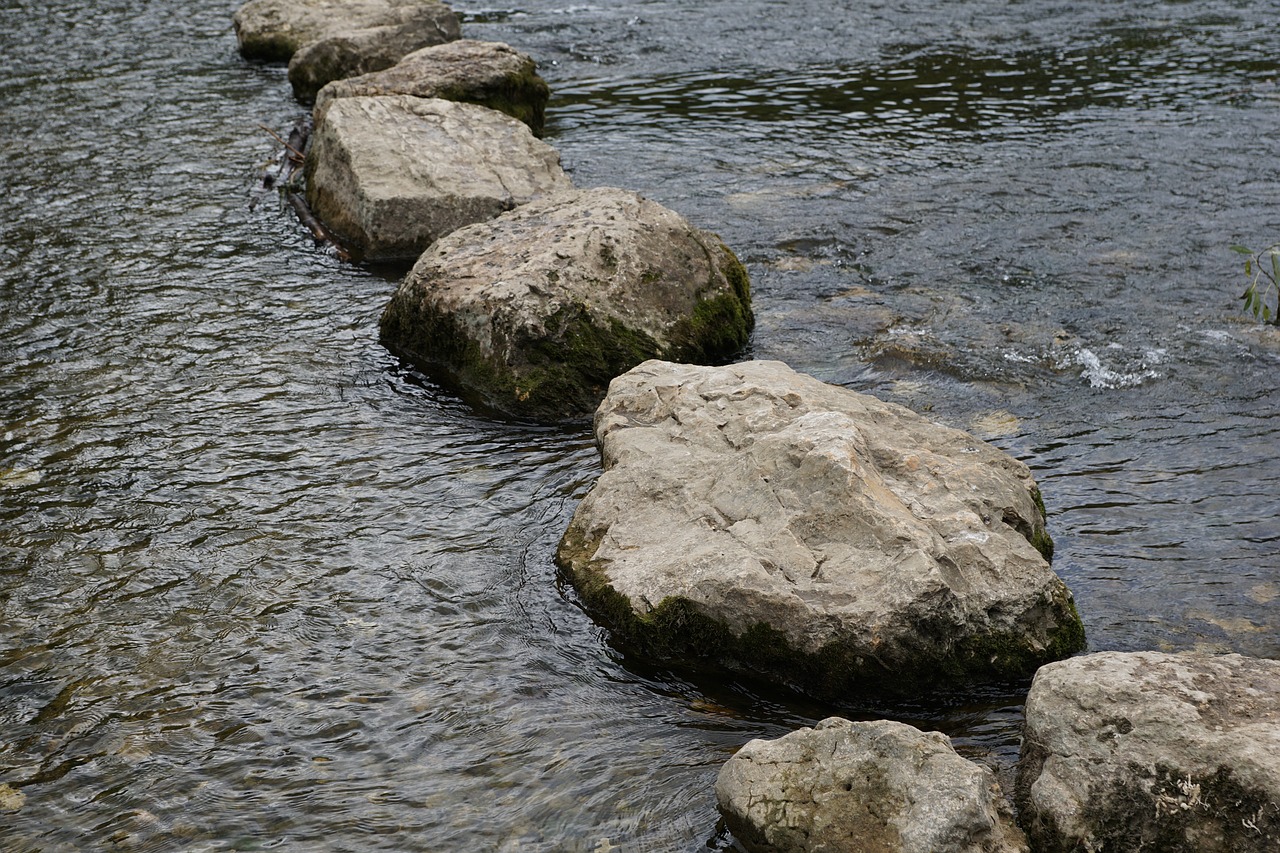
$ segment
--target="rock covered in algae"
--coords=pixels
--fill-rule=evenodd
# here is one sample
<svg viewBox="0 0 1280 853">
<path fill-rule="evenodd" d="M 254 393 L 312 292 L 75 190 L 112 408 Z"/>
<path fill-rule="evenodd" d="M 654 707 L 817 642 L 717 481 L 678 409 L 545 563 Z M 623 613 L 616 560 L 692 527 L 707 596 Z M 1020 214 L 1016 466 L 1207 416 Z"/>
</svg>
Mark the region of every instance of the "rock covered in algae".
<svg viewBox="0 0 1280 853">
<path fill-rule="evenodd" d="M 557 561 L 590 610 L 612 629 L 620 644 L 650 657 L 763 677 L 825 699 L 847 698 L 863 691 L 922 692 L 940 684 L 1028 677 L 1042 664 L 1083 648 L 1083 630 L 1071 594 L 1046 561 L 1051 547 L 1037 488 L 1027 466 L 966 433 L 931 422 L 904 408 L 797 373 L 780 362 L 749 362 L 716 368 L 649 361 L 614 380 L 594 422 L 605 470 L 577 510 L 558 548 Z"/>
<path fill-rule="evenodd" d="M 723 766 L 716 783 L 717 802 L 726 822 L 740 843 L 751 853 L 1027 853 L 1027 846 L 992 771 L 957 755 L 946 736 L 893 721 L 856 722 L 834 717 L 774 740 L 752 740 Z"/>
<path fill-rule="evenodd" d="M 1083 656 L 1045 666 L 1036 675 L 1027 698 L 1022 752 L 1018 768 L 1017 795 L 1024 826 L 1040 852 L 1149 850 L 1164 853 L 1256 853 L 1280 850 L 1280 661 L 1225 655 L 1107 652 Z"/>
<path fill-rule="evenodd" d="M 456 231 L 427 250 L 395 293 L 381 320 L 382 339 L 389 348 L 450 382 L 485 405 L 515 416 L 550 421 L 584 417 L 598 405 L 611 379 L 647 359 L 657 357 L 687 361 L 725 360 L 745 344 L 752 325 L 748 277 L 736 257 L 715 235 L 696 228 L 678 214 L 629 190 L 599 188 L 561 192 L 529 203 L 488 222 Z"/>
</svg>

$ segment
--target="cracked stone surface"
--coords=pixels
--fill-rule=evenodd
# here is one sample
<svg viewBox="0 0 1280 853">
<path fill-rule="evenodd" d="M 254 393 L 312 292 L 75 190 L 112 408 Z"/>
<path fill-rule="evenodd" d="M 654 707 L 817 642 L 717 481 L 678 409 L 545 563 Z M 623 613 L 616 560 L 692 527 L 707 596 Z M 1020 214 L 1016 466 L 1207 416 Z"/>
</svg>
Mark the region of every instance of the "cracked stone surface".
<svg viewBox="0 0 1280 853">
<path fill-rule="evenodd" d="M 1070 593 L 1032 542 L 1047 540 L 1035 485 L 1026 465 L 966 433 L 936 424 L 904 408 L 797 373 L 780 362 L 749 362 L 717 368 L 646 362 L 614 381 L 594 420 L 605 472 L 581 504 L 561 542 L 558 561 L 591 610 L 624 638 L 681 657 L 770 678 L 826 698 L 840 698 L 864 684 L 893 688 L 996 674 L 1030 675 L 1038 664 L 1077 651 L 1084 641 Z M 711 627 L 684 637 L 680 633 L 704 618 Z"/>
<path fill-rule="evenodd" d="M 718 806 L 734 836 L 752 853 L 1026 853 L 1025 839 L 1014 824 L 993 772 L 956 754 L 946 736 L 890 721 L 854 722 L 834 717 L 774 740 L 752 740 L 724 765 L 715 784 Z"/>
<path fill-rule="evenodd" d="M 528 127 L 512 117 L 472 104 L 400 95 L 344 98 L 333 102 L 313 134 L 306 156 L 307 197 L 313 213 L 368 260 L 414 260 L 436 239 L 466 225 L 486 220 L 542 195 L 573 186 L 559 165 L 559 153 L 533 136 Z"/>
<path fill-rule="evenodd" d="M 1160 851 L 1164 853 L 1249 853 L 1280 850 L 1280 662 L 1230 655 L 1107 652 L 1083 656 L 1045 666 L 1036 675 L 1027 699 L 1023 748 L 1018 770 L 1017 795 L 1024 826 L 1039 850 L 1054 853 L 1069 851 Z"/>
</svg>

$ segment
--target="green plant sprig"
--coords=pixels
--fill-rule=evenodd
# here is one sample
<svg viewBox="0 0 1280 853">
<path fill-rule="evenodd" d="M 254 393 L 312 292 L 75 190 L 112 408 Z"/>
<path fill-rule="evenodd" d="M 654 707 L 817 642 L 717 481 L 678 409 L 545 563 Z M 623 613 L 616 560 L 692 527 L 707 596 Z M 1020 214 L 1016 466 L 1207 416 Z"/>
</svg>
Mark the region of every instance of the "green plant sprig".
<svg viewBox="0 0 1280 853">
<path fill-rule="evenodd" d="M 1249 283 L 1240 298 L 1244 301 L 1244 310 L 1252 312 L 1255 318 L 1274 325 L 1280 325 L 1280 243 L 1276 243 L 1259 252 L 1255 252 L 1247 247 L 1240 245 L 1231 246 L 1232 251 L 1245 255 L 1245 274 Z M 1274 311 L 1269 303 L 1269 299 L 1273 294 L 1277 305 Z"/>
</svg>

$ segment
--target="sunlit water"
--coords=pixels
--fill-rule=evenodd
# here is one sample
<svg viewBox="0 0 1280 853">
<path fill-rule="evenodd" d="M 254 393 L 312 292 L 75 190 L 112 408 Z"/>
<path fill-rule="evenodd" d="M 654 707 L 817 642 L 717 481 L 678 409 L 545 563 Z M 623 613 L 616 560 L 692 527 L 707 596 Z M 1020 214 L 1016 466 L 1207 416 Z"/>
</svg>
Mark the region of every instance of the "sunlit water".
<svg viewBox="0 0 1280 853">
<path fill-rule="evenodd" d="M 831 713 L 890 716 L 949 732 L 963 752 L 1008 775 L 1018 750 L 1021 686 L 909 706 L 831 708 L 650 668 L 620 656 L 555 577 L 553 546 L 599 469 L 587 427 L 536 428 L 487 419 L 401 366 L 376 344 L 376 322 L 395 276 L 342 264 L 317 247 L 257 179 L 282 133 L 298 114 L 282 69 L 249 65 L 236 56 L 229 2 L 0 0 L 0 785 L 0 847 L 6 850 L 687 850 L 728 848 L 710 790 L 721 763 L 747 738 L 776 735 Z M 467 36 L 505 40 L 535 55 L 554 90 L 548 135 L 578 184 L 635 188 L 721 234 L 750 267 L 758 322 L 750 351 L 973 430 L 1032 465 L 1045 493 L 1060 573 L 1074 590 L 1094 649 L 1198 649 L 1280 656 L 1280 466 L 1275 385 L 1280 339 L 1237 311 L 1243 269 L 1230 244 L 1264 245 L 1280 236 L 1280 89 L 1272 3 L 1021 3 L 615 2 L 578 6 L 537 0 L 509 8 L 463 7 Z"/>
</svg>

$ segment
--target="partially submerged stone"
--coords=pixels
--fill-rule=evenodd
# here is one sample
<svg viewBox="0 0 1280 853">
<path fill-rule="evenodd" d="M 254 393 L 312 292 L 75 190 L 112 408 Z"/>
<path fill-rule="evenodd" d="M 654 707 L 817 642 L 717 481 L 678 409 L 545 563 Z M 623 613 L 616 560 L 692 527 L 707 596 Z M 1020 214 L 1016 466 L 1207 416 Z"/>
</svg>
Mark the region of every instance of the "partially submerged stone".
<svg viewBox="0 0 1280 853">
<path fill-rule="evenodd" d="M 485 405 L 519 417 L 553 421 L 585 416 L 600 402 L 611 378 L 647 359 L 657 357 L 687 361 L 717 361 L 729 357 L 746 343 L 752 324 L 748 278 L 741 264 L 717 236 L 694 227 L 678 214 L 630 191 L 601 188 L 561 192 L 530 203 L 491 221 L 454 232 L 426 251 L 395 293 L 381 320 L 382 340 L 389 348 L 440 376 Z M 340 99 L 330 107 L 330 115 L 344 103 Z"/>
<path fill-rule="evenodd" d="M 332 81 L 379 71 L 393 67 L 405 56 L 425 47 L 445 43 L 460 36 L 456 26 L 446 26 L 437 10 L 425 6 L 402 23 L 358 30 L 330 36 L 306 43 L 295 52 L 288 65 L 288 76 L 295 98 L 303 102 L 312 102 L 321 88 Z"/>
<path fill-rule="evenodd" d="M 312 135 L 306 158 L 307 199 L 314 213 L 367 260 L 414 260 L 434 241 L 461 226 L 483 221 L 547 193 L 573 186 L 559 165 L 559 153 L 534 137 L 526 125 L 511 117 L 476 105 L 401 95 L 397 96 L 343 98 L 333 102 Z"/>
<path fill-rule="evenodd" d="M 751 853 L 1024 853 L 1028 850 L 992 771 L 957 755 L 946 736 L 890 721 L 854 722 L 834 717 L 774 740 L 752 740 L 723 766 L 716 783 L 717 802 L 725 821 L 739 842 Z"/>
<path fill-rule="evenodd" d="M 385 70 L 332 82 L 323 87 L 316 96 L 315 117 L 320 122 L 329 103 L 338 98 L 385 95 L 409 95 L 422 98 L 436 98 L 473 103 L 503 112 L 525 122 L 536 135 L 541 135 L 549 89 L 545 81 L 537 74 L 536 65 L 530 57 L 502 43 L 464 39 L 416 51 L 406 56 L 397 64 Z"/>
<path fill-rule="evenodd" d="M 1097 653 L 1045 666 L 1036 675 L 1027 698 L 1023 747 L 1018 769 L 1017 793 L 1023 823 L 1037 850 L 1052 853 L 1087 850 L 1102 853 L 1143 850 L 1167 853 L 1257 853 L 1280 850 L 1280 662 L 1230 655 L 1140 653 Z"/>
<path fill-rule="evenodd" d="M 612 629 L 620 644 L 652 658 L 761 676 L 825 699 L 847 698 L 863 691 L 919 692 L 943 683 L 1031 676 L 1038 666 L 1082 649 L 1085 637 L 1071 594 L 1047 563 L 1050 544 L 1037 488 L 1025 465 L 968 434 L 927 421 L 909 410 L 797 373 L 779 362 L 754 362 L 711 368 L 649 361 L 615 380 L 594 419 L 605 471 L 579 507 L 558 548 L 557 560 L 588 608 Z"/>
<path fill-rule="evenodd" d="M 303 46 L 319 40 L 348 36 L 370 29 L 389 27 L 401 27 L 415 22 L 440 35 L 439 42 L 460 38 L 460 25 L 456 15 L 447 5 L 436 0 L 249 0 L 234 13 L 233 20 L 241 53 L 245 58 L 285 63 Z"/>
</svg>

